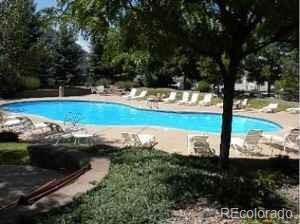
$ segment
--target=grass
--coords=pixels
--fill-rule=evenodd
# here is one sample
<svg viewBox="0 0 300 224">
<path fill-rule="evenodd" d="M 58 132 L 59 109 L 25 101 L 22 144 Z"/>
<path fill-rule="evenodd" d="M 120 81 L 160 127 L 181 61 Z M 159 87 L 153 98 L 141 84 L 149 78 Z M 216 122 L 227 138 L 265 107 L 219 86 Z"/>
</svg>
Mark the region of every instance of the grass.
<svg viewBox="0 0 300 224">
<path fill-rule="evenodd" d="M 174 154 L 171 155 L 160 151 L 139 150 L 103 150 L 101 154 L 112 158 L 109 174 L 96 188 L 67 206 L 62 208 L 53 210 L 36 218 L 33 223 L 48 224 L 54 223 L 59 224 L 79 223 L 100 224 L 126 224 L 155 223 L 166 223 L 171 214 L 171 210 L 176 207 L 184 208 L 186 201 L 190 204 L 195 202 L 197 198 L 207 198 L 210 203 L 216 203 L 220 206 L 246 208 L 263 207 L 267 209 L 277 209 L 283 207 L 291 207 L 295 209 L 295 205 L 274 191 L 283 184 L 298 184 L 298 161 L 284 160 L 232 160 L 229 169 L 224 171 L 218 168 L 218 160 L 214 158 L 187 157 Z"/>
<path fill-rule="evenodd" d="M 298 103 L 289 101 L 282 100 L 271 98 L 250 98 L 248 104 L 248 108 L 250 108 L 259 109 L 264 107 L 271 103 L 277 102 L 279 104 L 278 109 L 278 111 L 283 111 L 287 109 L 288 108 L 295 107 L 299 107 Z M 184 92 L 180 90 L 176 90 L 168 88 L 153 88 L 155 89 L 149 88 L 139 88 L 138 93 L 139 94 L 142 90 L 147 89 L 148 93 L 146 98 L 151 95 L 155 95 L 155 96 L 159 94 L 164 97 L 168 97 L 170 92 L 172 91 L 176 91 L 177 93 L 176 100 L 181 100 L 182 98 L 182 92 Z M 218 97 L 214 97 L 212 100 L 212 105 L 215 105 L 222 102 L 222 98 Z M 200 95 L 198 102 L 199 101 L 203 100 L 203 95 Z"/>
<path fill-rule="evenodd" d="M 28 144 L 24 143 L 0 143 L 0 165 L 23 165 L 28 163 L 29 161 L 27 149 Z"/>
<path fill-rule="evenodd" d="M 270 98 L 254 98 L 249 100 L 249 107 L 257 109 L 259 109 L 266 106 L 271 103 L 277 102 L 278 104 L 278 111 L 283 111 L 287 109 L 288 108 L 295 107 L 299 107 L 299 105 L 297 102 L 293 102 L 276 99 Z"/>
</svg>

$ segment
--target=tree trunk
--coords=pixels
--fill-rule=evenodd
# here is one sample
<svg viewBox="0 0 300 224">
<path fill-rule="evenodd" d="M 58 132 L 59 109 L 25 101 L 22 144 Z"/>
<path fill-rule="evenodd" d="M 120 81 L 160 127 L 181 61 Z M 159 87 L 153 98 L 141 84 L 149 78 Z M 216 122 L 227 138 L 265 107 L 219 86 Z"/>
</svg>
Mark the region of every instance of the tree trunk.
<svg viewBox="0 0 300 224">
<path fill-rule="evenodd" d="M 221 141 L 220 148 L 220 158 L 224 165 L 225 164 L 226 164 L 229 158 L 230 144 L 231 140 L 232 122 L 232 117 L 233 113 L 232 111 L 234 95 L 234 88 L 235 78 L 229 75 L 225 78 L 224 79 L 224 95 L 223 104 L 222 125 Z"/>
<path fill-rule="evenodd" d="M 186 76 L 184 72 L 183 75 L 183 90 L 186 90 Z"/>
<path fill-rule="evenodd" d="M 220 154 L 221 166 L 226 167 L 228 163 L 229 157 L 231 139 L 232 123 L 233 110 L 234 91 L 234 87 L 239 64 L 239 57 L 236 56 L 239 54 L 232 54 L 230 58 L 230 63 L 228 68 L 227 70 L 221 60 L 219 60 L 219 64 L 222 72 L 224 87 L 223 91 L 224 95 L 223 102 L 222 127 L 222 128 L 220 148 Z"/>
<path fill-rule="evenodd" d="M 269 81 L 267 81 L 267 91 L 268 97 L 270 97 L 271 89 L 271 82 Z"/>
</svg>

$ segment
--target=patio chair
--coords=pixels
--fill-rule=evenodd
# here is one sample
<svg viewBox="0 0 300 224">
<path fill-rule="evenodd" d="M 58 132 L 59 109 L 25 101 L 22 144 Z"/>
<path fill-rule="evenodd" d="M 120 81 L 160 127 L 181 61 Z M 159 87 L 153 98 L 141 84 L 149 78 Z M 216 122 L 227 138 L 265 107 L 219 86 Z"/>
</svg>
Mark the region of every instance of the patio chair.
<svg viewBox="0 0 300 224">
<path fill-rule="evenodd" d="M 187 138 L 187 143 L 188 151 L 189 155 L 192 151 L 195 155 L 196 154 L 203 156 L 214 156 L 215 154 L 215 153 L 214 149 L 210 148 L 210 146 L 208 140 L 208 135 L 202 134 L 198 135 L 188 135 Z"/>
<path fill-rule="evenodd" d="M 182 96 L 182 100 L 180 100 L 176 103 L 181 104 L 185 104 L 189 101 L 190 93 L 186 91 L 184 92 L 183 92 Z"/>
<path fill-rule="evenodd" d="M 35 124 L 33 129 L 28 129 L 30 130 L 24 131 L 20 136 L 19 135 L 20 139 L 32 141 L 37 141 L 41 140 L 46 137 L 60 133 L 64 133 L 64 131 L 61 126 L 55 123 L 51 122 L 42 122 L 37 124 Z"/>
<path fill-rule="evenodd" d="M 240 105 L 240 109 L 245 109 L 247 107 L 248 103 L 248 98 L 247 98 L 243 99 L 243 100 Z"/>
<path fill-rule="evenodd" d="M 130 99 L 141 99 L 145 98 L 147 94 L 147 90 L 143 90 L 139 95 L 131 97 Z"/>
<path fill-rule="evenodd" d="M 288 148 L 292 149 L 299 150 L 300 144 L 300 130 L 299 128 L 295 128 L 290 130 L 283 136 L 272 134 L 264 134 L 263 137 L 265 141 L 266 139 L 266 143 L 273 145 L 277 145 L 282 146 L 284 151 Z"/>
<path fill-rule="evenodd" d="M 237 100 L 235 101 L 234 101 L 233 105 L 233 109 L 240 109 L 241 105 L 241 100 Z"/>
<path fill-rule="evenodd" d="M 95 89 L 95 93 L 98 94 L 104 94 L 105 92 L 105 86 L 101 85 L 102 86 L 96 86 Z"/>
<path fill-rule="evenodd" d="M 123 98 L 130 99 L 136 95 L 137 91 L 137 89 L 136 88 L 132 88 L 129 94 L 127 95 L 122 96 Z"/>
<path fill-rule="evenodd" d="M 3 112 L 0 111 L 0 123 L 2 123 L 4 119 L 5 116 Z"/>
<path fill-rule="evenodd" d="M 261 150 L 261 147 L 258 146 L 259 141 L 262 137 L 263 131 L 259 130 L 250 130 L 244 138 L 240 137 L 232 137 L 231 140 L 231 147 L 234 149 L 238 150 L 239 152 L 247 154 L 253 152 L 257 149 Z"/>
<path fill-rule="evenodd" d="M 299 114 L 300 112 L 300 108 L 287 108 L 286 111 L 293 114 Z"/>
<path fill-rule="evenodd" d="M 278 103 L 270 103 L 270 104 L 258 110 L 261 112 L 269 113 L 273 113 L 276 112 L 277 108 L 278 110 Z"/>
<path fill-rule="evenodd" d="M 153 148 L 157 143 L 155 136 L 147 134 L 139 134 L 123 132 L 121 134 L 124 140 L 124 142 L 123 142 L 125 147 L 140 147 Z"/>
<path fill-rule="evenodd" d="M 204 98 L 199 103 L 199 105 L 203 106 L 207 106 L 211 105 L 213 96 L 213 94 L 209 93 L 210 94 L 205 94 Z"/>
<path fill-rule="evenodd" d="M 191 97 L 191 100 L 186 103 L 189 105 L 196 105 L 198 101 L 199 95 L 199 93 L 193 93 Z"/>
<path fill-rule="evenodd" d="M 177 99 L 176 98 L 177 93 L 175 92 L 171 92 L 169 96 L 169 97 L 162 99 L 162 101 L 167 103 L 172 102 L 173 102 Z"/>
<path fill-rule="evenodd" d="M 30 118 L 23 116 L 13 116 L 15 117 L 7 118 L 6 118 L 2 124 L 2 128 L 5 130 L 10 131 L 17 133 L 21 133 L 28 130 L 36 128 L 35 127 L 35 126 L 33 122 L 32 122 Z"/>
</svg>

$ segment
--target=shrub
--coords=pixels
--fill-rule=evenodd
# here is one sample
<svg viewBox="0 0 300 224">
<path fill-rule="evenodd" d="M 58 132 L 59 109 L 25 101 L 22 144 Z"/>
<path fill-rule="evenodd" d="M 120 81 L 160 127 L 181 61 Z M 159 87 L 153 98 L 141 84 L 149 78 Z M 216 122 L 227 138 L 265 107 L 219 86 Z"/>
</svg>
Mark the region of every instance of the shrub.
<svg viewBox="0 0 300 224">
<path fill-rule="evenodd" d="M 46 83 L 47 81 L 47 87 L 54 88 L 56 87 L 56 80 L 52 78 L 48 78 L 50 79 L 47 79 Z"/>
<path fill-rule="evenodd" d="M 95 83 L 95 86 L 100 86 L 109 87 L 111 84 L 111 80 L 103 78 L 100 78 L 102 79 L 98 79 Z"/>
<path fill-rule="evenodd" d="M 192 84 L 193 84 L 191 80 L 190 79 L 186 79 L 184 89 L 191 89 L 192 88 Z"/>
<path fill-rule="evenodd" d="M 16 133 L 10 132 L 1 132 L 0 135 L 0 142 L 18 142 L 18 135 Z"/>
<path fill-rule="evenodd" d="M 203 80 L 201 82 L 200 80 L 197 84 L 196 90 L 200 91 L 201 92 L 209 92 L 211 89 L 209 83 Z"/>
<path fill-rule="evenodd" d="M 84 153 L 77 150 L 67 148 L 63 146 L 45 145 L 32 145 L 28 147 L 28 151 L 29 155 L 32 165 L 34 165 L 42 168 L 60 170 L 76 170 L 87 164 L 89 161 Z"/>
<path fill-rule="evenodd" d="M 137 87 L 138 86 L 137 83 L 127 80 L 129 81 L 119 81 L 115 83 L 115 87 L 116 86 L 121 89 L 129 90 L 134 87 Z"/>
<path fill-rule="evenodd" d="M 94 78 L 92 76 L 88 76 L 86 79 L 85 84 L 84 85 L 88 87 L 93 86 L 95 82 Z"/>
<path fill-rule="evenodd" d="M 28 164 L 29 160 L 28 161 L 27 144 L 25 143 L 9 143 L 5 142 L 7 143 L 0 143 L 0 165 L 21 165 Z"/>
<path fill-rule="evenodd" d="M 40 88 L 40 82 L 39 78 L 35 77 L 31 77 L 27 76 L 29 77 L 21 77 L 20 81 L 20 85 L 21 89 L 26 90 L 32 90 Z"/>
</svg>

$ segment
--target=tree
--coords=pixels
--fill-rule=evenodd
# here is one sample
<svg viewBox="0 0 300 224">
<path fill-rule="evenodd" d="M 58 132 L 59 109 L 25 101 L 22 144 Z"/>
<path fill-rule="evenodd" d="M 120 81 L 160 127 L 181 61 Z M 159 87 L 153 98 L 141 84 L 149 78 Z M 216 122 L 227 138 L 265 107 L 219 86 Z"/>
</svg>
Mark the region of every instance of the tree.
<svg viewBox="0 0 300 224">
<path fill-rule="evenodd" d="M 81 73 L 80 66 L 84 53 L 80 46 L 76 43 L 76 39 L 77 35 L 68 25 L 62 24 L 57 32 L 58 39 L 56 48 L 55 59 L 55 76 L 56 84 L 71 84 Z"/>
<path fill-rule="evenodd" d="M 223 76 L 222 75 L 218 66 L 216 62 L 210 57 L 204 56 L 200 56 L 197 62 L 197 70 L 199 71 L 200 75 L 200 79 L 205 81 L 210 84 L 213 84 L 214 89 L 216 90 L 217 94 L 221 94 L 220 87 L 223 83 L 221 77 Z"/>
<path fill-rule="evenodd" d="M 299 75 L 298 77 L 299 71 L 299 52 L 298 50 L 294 50 L 290 52 L 285 54 L 281 59 L 281 64 L 282 68 L 281 79 L 277 81 L 276 81 L 275 85 L 277 88 L 277 90 L 285 99 L 298 101 L 299 99 Z"/>
<path fill-rule="evenodd" d="M 267 82 L 267 90 L 269 96 L 272 88 L 271 87 L 275 82 L 281 78 L 282 69 L 281 60 L 285 53 L 287 53 L 285 48 L 275 45 L 271 45 L 254 54 L 252 54 L 246 57 L 242 66 L 248 73 L 248 80 L 255 81 L 260 84 Z"/>
<path fill-rule="evenodd" d="M 87 4 L 86 0 L 80 0 L 75 2 L 68 0 L 62 0 L 80 22 L 83 12 L 94 10 L 103 12 L 100 18 L 104 17 L 113 24 L 118 23 L 124 31 L 128 43 L 137 47 L 148 50 L 151 55 L 161 57 L 172 54 L 178 44 L 192 48 L 201 54 L 212 58 L 216 61 L 221 72 L 224 84 L 224 91 L 220 153 L 221 160 L 226 163 L 229 157 L 232 123 L 232 110 L 234 95 L 234 86 L 242 60 L 249 54 L 253 54 L 272 43 L 279 42 L 287 42 L 296 47 L 298 43 L 298 0 L 287 1 L 283 0 L 264 0 L 260 1 L 250 0 L 233 0 L 229 1 L 217 0 L 187 1 L 175 0 L 155 1 L 151 0 L 143 1 L 130 0 L 124 1 L 110 1 L 100 0 Z M 94 20 L 95 15 L 89 14 L 84 20 Z M 77 9 L 71 6 L 80 4 L 81 8 Z M 89 7 L 84 7 L 85 3 Z"/>
<path fill-rule="evenodd" d="M 22 76 L 37 76 L 39 67 L 39 50 L 36 45 L 40 36 L 39 21 L 37 14 L 35 12 L 35 6 L 32 0 L 4 0 L 0 2 L 0 16 L 1 14 L 0 27 L 1 32 L 0 39 L 0 78 L 1 82 L 0 91 L 2 95 L 12 95 L 18 88 L 18 82 Z"/>
</svg>

